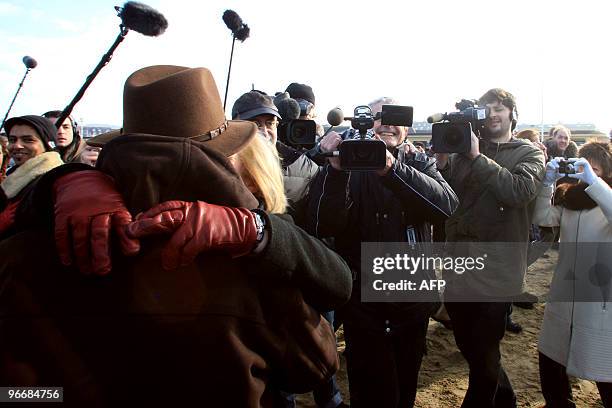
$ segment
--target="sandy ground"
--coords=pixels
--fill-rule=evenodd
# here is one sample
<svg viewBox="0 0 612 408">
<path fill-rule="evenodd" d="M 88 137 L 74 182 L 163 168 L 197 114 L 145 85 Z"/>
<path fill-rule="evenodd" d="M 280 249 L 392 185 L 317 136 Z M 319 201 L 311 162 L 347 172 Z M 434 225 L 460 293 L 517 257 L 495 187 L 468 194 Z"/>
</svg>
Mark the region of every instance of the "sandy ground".
<svg viewBox="0 0 612 408">
<path fill-rule="evenodd" d="M 452 408 L 460 406 L 468 384 L 468 366 L 454 343 L 452 331 L 446 329 L 440 324 L 431 320 L 429 327 L 427 341 L 428 353 L 424 358 L 419 379 L 419 385 L 415 406 L 422 408 Z M 519 334 L 507 333 L 502 342 L 503 364 L 517 395 L 519 407 L 534 408 L 544 406 L 544 401 L 540 390 L 537 351 L 537 341 L 544 310 L 544 303 L 538 303 L 531 311 L 514 307 L 513 319 L 522 325 L 524 330 Z M 557 254 L 556 250 L 550 250 L 529 268 L 527 275 L 527 290 L 543 299 L 548 290 L 553 271 L 556 264 Z M 573 384 L 574 398 L 578 407 L 602 407 L 596 385 L 589 381 L 574 379 Z M 338 335 L 342 368 L 337 375 L 339 385 L 345 402 L 349 404 L 348 382 L 346 374 L 345 361 L 342 355 L 344 348 L 343 334 L 340 328 Z M 310 395 L 299 395 L 298 400 L 298 407 L 316 407 Z"/>
</svg>

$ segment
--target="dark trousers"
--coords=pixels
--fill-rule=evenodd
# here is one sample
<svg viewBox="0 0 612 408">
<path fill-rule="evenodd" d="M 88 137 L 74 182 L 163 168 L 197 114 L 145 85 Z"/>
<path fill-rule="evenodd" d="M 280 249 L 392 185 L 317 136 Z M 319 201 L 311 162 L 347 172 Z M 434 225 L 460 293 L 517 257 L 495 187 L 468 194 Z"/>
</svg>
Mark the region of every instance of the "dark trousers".
<svg viewBox="0 0 612 408">
<path fill-rule="evenodd" d="M 570 383 L 566 371 L 566 367 L 560 364 L 539 352 L 539 369 L 542 392 L 546 402 L 546 408 L 575 408 L 576 406 L 574 402 Z M 604 407 L 607 408 L 612 408 L 612 383 L 606 383 L 596 382 Z"/>
<path fill-rule="evenodd" d="M 449 302 L 445 305 L 452 322 L 455 341 L 462 354 L 469 364 L 469 385 L 462 404 L 462 408 L 497 408 L 516 407 L 516 397 L 509 380 L 501 364 L 500 343 L 505 333 L 506 320 L 510 307 L 510 303 L 455 303 Z"/>
<path fill-rule="evenodd" d="M 420 367 L 425 348 L 425 343 L 428 321 L 427 317 L 420 317 L 413 322 L 397 327 L 389 326 L 383 329 L 375 330 L 359 328 L 344 322 L 344 332 L 346 343 L 347 372 L 349 381 L 350 399 L 351 408 L 371 407 L 384 408 L 413 407 L 415 399 Z"/>
</svg>

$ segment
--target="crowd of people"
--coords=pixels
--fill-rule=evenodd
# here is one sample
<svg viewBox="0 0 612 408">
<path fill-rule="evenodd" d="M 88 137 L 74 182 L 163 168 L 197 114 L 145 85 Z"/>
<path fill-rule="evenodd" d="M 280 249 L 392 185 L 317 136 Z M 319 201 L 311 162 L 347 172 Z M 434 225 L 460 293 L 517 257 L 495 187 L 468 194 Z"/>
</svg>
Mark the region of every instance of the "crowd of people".
<svg viewBox="0 0 612 408">
<path fill-rule="evenodd" d="M 276 97 L 254 89 L 237 98 L 227 120 L 215 82 L 207 68 L 148 66 L 131 74 L 124 84 L 123 129 L 84 141 L 72 117 L 56 127 L 59 110 L 7 119 L 0 180 L 0 385 L 23 386 L 63 385 L 65 403 L 76 406 L 114 406 L 120 403 L 160 406 L 295 407 L 295 395 L 312 391 L 318 407 L 413 407 L 430 318 L 434 316 L 452 330 L 458 347 L 469 366 L 469 385 L 461 407 L 517 407 L 516 396 L 501 361 L 500 344 L 507 330 L 521 332 L 510 318 L 513 300 L 524 299 L 524 283 L 532 241 L 559 241 L 559 258 L 546 307 L 538 346 L 542 392 L 548 408 L 574 406 L 568 375 L 596 381 L 604 406 L 612 408 L 612 315 L 609 311 L 612 250 L 612 149 L 610 142 L 591 141 L 578 148 L 566 126 L 554 126 L 545 142 L 536 129 L 517 132 L 518 106 L 512 93 L 498 88 L 487 90 L 477 102 L 490 111 L 480 136 L 472 133 L 467 153 L 436 153 L 429 143 L 411 143 L 406 126 L 383 124 L 379 114 L 385 105 L 400 105 L 396 99 L 380 97 L 368 104 L 375 120 L 368 137 L 385 143 L 385 166 L 371 171 L 348 171 L 334 152 L 356 132 L 353 128 L 341 133 L 318 126 L 315 146 L 294 145 L 279 128 L 288 119 L 275 103 L 280 97 L 296 100 L 301 120 L 315 118 L 315 94 L 309 85 L 293 83 Z M 442 271 L 447 285 L 437 301 L 369 302 L 362 300 L 363 242 L 424 244 L 442 241 L 449 256 L 464 257 L 488 252 L 488 268 L 477 275 Z M 335 376 L 339 366 L 335 330 L 343 326 L 350 401 L 343 401 Z M 598 291 L 580 290 L 583 280 L 596 281 Z"/>
</svg>

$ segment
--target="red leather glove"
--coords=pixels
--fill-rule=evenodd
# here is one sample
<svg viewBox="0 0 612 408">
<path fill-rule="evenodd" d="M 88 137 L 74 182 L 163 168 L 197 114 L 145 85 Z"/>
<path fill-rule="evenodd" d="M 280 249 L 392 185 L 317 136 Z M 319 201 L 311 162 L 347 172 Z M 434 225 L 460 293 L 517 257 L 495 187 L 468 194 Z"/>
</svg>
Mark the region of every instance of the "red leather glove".
<svg viewBox="0 0 612 408">
<path fill-rule="evenodd" d="M 55 205 L 55 236 L 56 244 L 61 261 L 65 265 L 72 265 L 72 253 L 76 259 L 76 263 L 81 273 L 104 275 L 111 271 L 110 243 L 112 231 L 117 238 L 122 252 L 126 255 L 133 255 L 139 252 L 140 245 L 138 240 L 128 237 L 126 227 L 133 219 L 124 204 L 123 199 L 116 189 L 112 178 L 98 171 L 90 170 L 71 173 L 61 177 L 55 181 L 53 188 Z"/>
<path fill-rule="evenodd" d="M 166 269 L 173 269 L 190 264 L 199 253 L 211 250 L 218 250 L 227 252 L 233 257 L 238 257 L 251 253 L 257 241 L 257 227 L 254 214 L 249 209 L 218 206 L 202 202 L 169 201 L 160 204 L 138 216 L 136 220 L 128 226 L 128 234 L 134 238 L 141 238 L 147 236 L 174 232 L 169 242 L 162 252 L 162 266 Z"/>
<path fill-rule="evenodd" d="M 14 225 L 15 221 L 15 217 L 16 211 L 21 201 L 22 200 L 17 200 L 7 205 L 5 209 L 0 213 L 0 234 L 5 232 Z"/>
</svg>

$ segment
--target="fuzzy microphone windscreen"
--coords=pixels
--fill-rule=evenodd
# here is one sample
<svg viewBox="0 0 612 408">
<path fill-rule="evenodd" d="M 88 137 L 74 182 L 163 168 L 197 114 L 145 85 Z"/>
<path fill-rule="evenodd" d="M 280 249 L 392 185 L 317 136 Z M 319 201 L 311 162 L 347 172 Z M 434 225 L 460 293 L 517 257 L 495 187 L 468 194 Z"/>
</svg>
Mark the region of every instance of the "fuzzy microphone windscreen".
<svg viewBox="0 0 612 408">
<path fill-rule="evenodd" d="M 250 32 L 250 28 L 243 21 L 235 11 L 227 9 L 223 14 L 222 18 L 227 27 L 231 30 L 235 38 L 243 42 L 249 37 Z"/>
<path fill-rule="evenodd" d="M 119 16 L 121 18 L 123 26 L 127 28 L 148 36 L 158 36 L 164 33 L 168 25 L 166 18 L 156 10 L 145 4 L 133 1 L 129 1 L 120 9 Z"/>
</svg>

